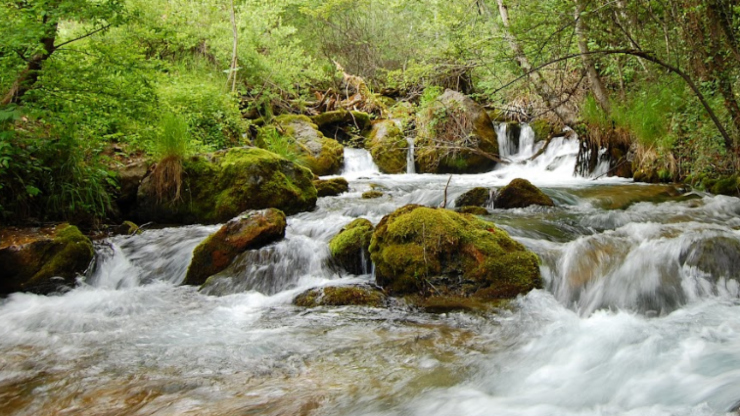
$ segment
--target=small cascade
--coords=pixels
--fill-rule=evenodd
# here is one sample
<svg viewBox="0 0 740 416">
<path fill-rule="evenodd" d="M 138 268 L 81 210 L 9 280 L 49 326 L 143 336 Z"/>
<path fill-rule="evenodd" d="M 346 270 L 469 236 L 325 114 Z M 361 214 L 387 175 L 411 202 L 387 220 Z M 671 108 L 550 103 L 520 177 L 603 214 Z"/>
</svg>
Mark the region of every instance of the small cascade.
<svg viewBox="0 0 740 416">
<path fill-rule="evenodd" d="M 500 157 L 505 159 L 516 153 L 516 143 L 509 139 L 507 130 L 509 125 L 506 123 L 501 123 L 495 126 L 495 131 L 496 131 Z"/>
<path fill-rule="evenodd" d="M 340 175 L 347 176 L 375 175 L 380 173 L 378 166 L 374 163 L 371 153 L 364 149 L 357 149 L 346 147 L 344 149 L 344 167 Z"/>
<path fill-rule="evenodd" d="M 527 124 L 522 124 L 519 139 L 519 145 L 518 152 L 516 155 L 518 160 L 522 160 L 527 159 L 531 157 L 535 154 L 535 133 L 531 126 Z"/>
<path fill-rule="evenodd" d="M 415 146 L 413 137 L 405 137 L 408 144 L 407 159 L 407 174 L 416 174 L 415 167 Z"/>
<path fill-rule="evenodd" d="M 598 162 L 596 166 L 592 172 L 591 172 L 590 176 L 594 178 L 600 178 L 607 175 L 609 173 L 611 166 L 611 161 L 609 157 L 607 148 L 603 148 L 598 151 Z"/>
</svg>

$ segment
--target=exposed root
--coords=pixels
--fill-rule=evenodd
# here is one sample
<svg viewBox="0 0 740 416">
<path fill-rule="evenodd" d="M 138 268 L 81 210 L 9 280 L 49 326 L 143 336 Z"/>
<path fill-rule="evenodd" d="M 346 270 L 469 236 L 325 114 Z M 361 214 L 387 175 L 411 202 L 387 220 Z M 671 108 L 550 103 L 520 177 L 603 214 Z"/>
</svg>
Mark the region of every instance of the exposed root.
<svg viewBox="0 0 740 416">
<path fill-rule="evenodd" d="M 178 156 L 168 156 L 163 159 L 157 164 L 152 172 L 151 179 L 154 186 L 156 196 L 158 203 L 169 203 L 173 204 L 181 200 L 181 193 L 183 172 L 182 158 Z"/>
</svg>

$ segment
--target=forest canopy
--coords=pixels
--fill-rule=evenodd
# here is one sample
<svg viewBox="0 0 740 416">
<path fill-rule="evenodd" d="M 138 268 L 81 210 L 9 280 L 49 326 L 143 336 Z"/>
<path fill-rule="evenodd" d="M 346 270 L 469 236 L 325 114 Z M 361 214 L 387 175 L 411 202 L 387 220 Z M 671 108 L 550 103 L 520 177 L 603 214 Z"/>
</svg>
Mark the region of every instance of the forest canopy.
<svg viewBox="0 0 740 416">
<path fill-rule="evenodd" d="M 611 142 L 627 143 L 634 153 L 635 170 L 650 169 L 661 179 L 695 183 L 736 172 L 740 139 L 740 6 L 729 0 L 326 0 L 7 0 L 0 2 L 0 216 L 6 221 L 47 220 L 101 221 L 111 215 L 111 203 L 119 183 L 114 168 L 130 160 L 205 152 L 250 144 L 277 114 L 315 114 L 331 92 L 346 100 L 347 78 L 362 80 L 364 98 L 381 108 L 407 103 L 415 106 L 433 91 L 458 90 L 506 118 L 574 127 L 590 145 L 605 146 Z"/>
</svg>

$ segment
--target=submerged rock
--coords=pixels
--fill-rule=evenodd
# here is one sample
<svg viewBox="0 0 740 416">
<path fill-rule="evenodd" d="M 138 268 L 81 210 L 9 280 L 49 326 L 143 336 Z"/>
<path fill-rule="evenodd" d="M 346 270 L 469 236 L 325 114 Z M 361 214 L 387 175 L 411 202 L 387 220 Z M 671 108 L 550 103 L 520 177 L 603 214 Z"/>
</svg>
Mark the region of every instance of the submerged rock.
<svg viewBox="0 0 740 416">
<path fill-rule="evenodd" d="M 311 289 L 299 295 L 293 300 L 293 304 L 297 306 L 310 308 L 322 306 L 357 306 L 380 307 L 386 303 L 386 297 L 384 293 L 376 288 L 369 286 L 343 286 L 339 287 L 328 287 Z"/>
<path fill-rule="evenodd" d="M 679 261 L 682 265 L 695 268 L 709 276 L 715 280 L 723 277 L 729 279 L 740 280 L 740 249 L 740 242 L 736 239 L 724 236 L 718 236 L 696 242 L 681 252 L 679 257 Z"/>
<path fill-rule="evenodd" d="M 405 173 L 407 170 L 407 155 L 409 145 L 399 125 L 395 120 L 385 119 L 372 122 L 372 127 L 366 141 L 366 146 L 370 152 L 374 161 L 381 172 L 391 174 Z"/>
<path fill-rule="evenodd" d="M 498 191 L 494 199 L 494 206 L 498 209 L 524 208 L 533 205 L 554 206 L 554 203 L 550 197 L 545 194 L 538 188 L 525 179 L 514 179 L 507 185 Z"/>
<path fill-rule="evenodd" d="M 283 115 L 276 118 L 276 123 L 283 130 L 285 134 L 293 138 L 299 146 L 299 151 L 302 157 L 302 164 L 310 168 L 313 173 L 320 176 L 334 174 L 338 173 L 342 166 L 344 158 L 343 153 L 343 147 L 340 143 L 333 139 L 325 137 L 318 128 L 307 116 L 297 115 Z"/>
<path fill-rule="evenodd" d="M 338 265 L 350 273 L 357 275 L 368 273 L 371 269 L 372 265 L 368 249 L 374 228 L 371 222 L 366 219 L 360 218 L 353 221 L 342 229 L 329 243 L 329 246 L 332 258 Z"/>
<path fill-rule="evenodd" d="M 313 181 L 314 185 L 317 190 L 318 197 L 336 196 L 342 193 L 348 192 L 349 188 L 349 184 L 347 180 L 341 177 L 339 178 L 335 178 L 324 180 L 318 179 Z"/>
<path fill-rule="evenodd" d="M 30 230 L 12 229 L 4 229 L 0 231 L 2 238 L 0 244 L 0 294 L 24 291 L 42 294 L 50 293 L 75 284 L 75 278 L 86 270 L 93 258 L 94 252 L 91 241 L 81 233 L 77 227 L 65 223 L 54 227 Z"/>
<path fill-rule="evenodd" d="M 201 285 L 211 276 L 227 268 L 237 255 L 249 249 L 257 249 L 285 237 L 286 219 L 284 213 L 276 209 L 266 209 L 268 210 L 247 212 L 231 220 L 197 246 L 195 250 L 183 284 L 190 285 Z"/>
<path fill-rule="evenodd" d="M 416 205 L 408 205 L 381 219 L 373 235 L 369 249 L 375 269 L 377 283 L 391 295 L 420 294 L 424 296 L 451 296 L 474 297 L 482 300 L 509 298 L 542 286 L 537 256 L 493 224 L 471 215 L 456 213 L 450 210 L 429 208 Z"/>
<path fill-rule="evenodd" d="M 384 194 L 383 192 L 375 190 L 370 190 L 372 191 L 367 191 L 362 194 L 362 199 L 374 199 L 382 197 Z"/>
<path fill-rule="evenodd" d="M 420 132 L 417 142 L 417 163 L 420 173 L 476 173 L 491 170 L 495 165 L 495 161 L 483 154 L 496 157 L 499 153 L 497 136 L 491 120 L 484 108 L 468 97 L 456 91 L 447 90 L 435 102 L 420 111 L 417 115 L 417 126 Z"/>
<path fill-rule="evenodd" d="M 183 161 L 183 180 L 181 200 L 174 203 L 159 200 L 150 177 L 144 179 L 138 193 L 138 207 L 137 216 L 140 223 L 153 221 L 172 224 L 215 223 L 226 221 L 249 209 L 277 208 L 289 215 L 314 209 L 317 198 L 317 193 L 312 181 L 314 176 L 310 171 L 266 150 L 255 148 L 235 148 L 227 151 L 206 155 L 195 156 Z"/>
<path fill-rule="evenodd" d="M 458 197 L 455 201 L 455 206 L 458 207 L 473 206 L 478 207 L 482 207 L 486 206 L 488 201 L 490 197 L 491 192 L 488 188 L 480 187 L 476 187 L 464 193 Z"/>
</svg>

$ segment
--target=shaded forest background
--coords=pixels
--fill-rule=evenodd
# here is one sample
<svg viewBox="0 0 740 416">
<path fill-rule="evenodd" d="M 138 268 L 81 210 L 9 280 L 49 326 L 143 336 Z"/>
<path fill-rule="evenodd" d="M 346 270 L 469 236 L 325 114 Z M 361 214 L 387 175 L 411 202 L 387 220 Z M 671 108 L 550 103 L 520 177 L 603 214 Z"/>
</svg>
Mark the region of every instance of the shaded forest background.
<svg viewBox="0 0 740 416">
<path fill-rule="evenodd" d="M 729 0 L 327 0 L 5 0 L 0 5 L 0 216 L 5 222 L 64 220 L 95 223 L 106 220 L 118 184 L 115 167 L 140 158 L 160 159 L 250 144 L 278 113 L 319 113 L 331 97 L 347 98 L 348 78 L 360 77 L 378 107 L 375 118 L 398 103 L 414 106 L 447 88 L 463 92 L 505 118 L 574 127 L 589 146 L 606 147 L 611 143 L 625 144 L 634 154 L 633 166 L 660 181 L 681 181 L 700 186 L 707 180 L 735 174 L 740 136 L 740 6 Z"/>
</svg>

